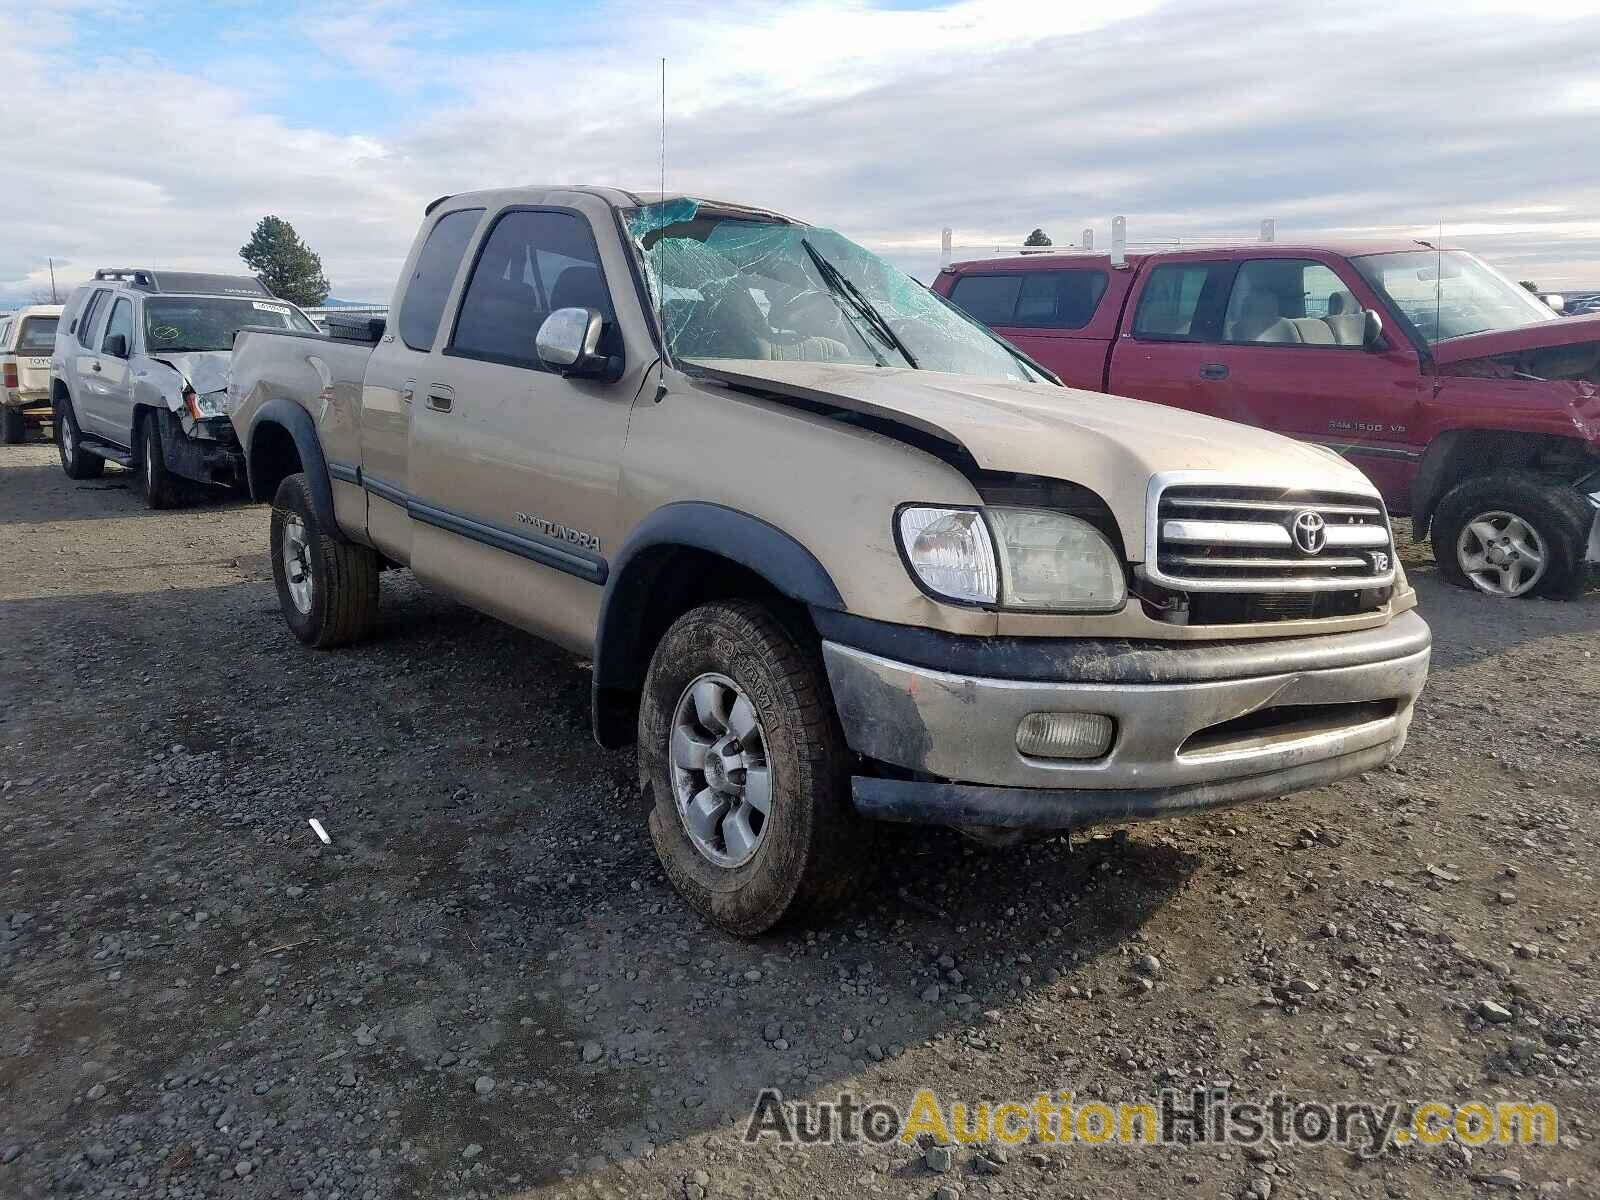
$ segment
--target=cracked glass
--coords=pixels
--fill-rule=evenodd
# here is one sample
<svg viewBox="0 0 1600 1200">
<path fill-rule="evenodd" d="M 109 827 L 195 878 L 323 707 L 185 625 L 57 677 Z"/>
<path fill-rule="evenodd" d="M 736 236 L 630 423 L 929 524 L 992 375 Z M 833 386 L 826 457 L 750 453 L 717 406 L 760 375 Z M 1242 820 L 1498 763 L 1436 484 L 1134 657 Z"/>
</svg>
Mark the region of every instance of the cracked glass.
<svg viewBox="0 0 1600 1200">
<path fill-rule="evenodd" d="M 688 198 L 630 210 L 625 219 L 646 273 L 650 300 L 657 306 L 670 357 L 676 360 L 774 360 L 832 362 L 879 367 L 912 368 L 1015 381 L 1041 381 L 1047 378 L 982 327 L 892 265 L 834 231 L 715 209 Z"/>
</svg>

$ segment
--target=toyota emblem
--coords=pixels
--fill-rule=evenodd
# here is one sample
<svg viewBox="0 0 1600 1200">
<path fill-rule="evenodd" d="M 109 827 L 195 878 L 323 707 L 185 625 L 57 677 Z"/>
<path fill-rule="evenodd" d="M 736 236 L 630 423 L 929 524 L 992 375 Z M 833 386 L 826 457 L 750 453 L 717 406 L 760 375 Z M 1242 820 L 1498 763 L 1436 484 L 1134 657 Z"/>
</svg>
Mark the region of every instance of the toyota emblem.
<svg viewBox="0 0 1600 1200">
<path fill-rule="evenodd" d="M 1295 544 L 1304 554 L 1319 554 L 1326 544 L 1327 537 L 1325 520 L 1319 512 L 1303 509 L 1295 514 L 1292 525 L 1292 534 Z"/>
</svg>

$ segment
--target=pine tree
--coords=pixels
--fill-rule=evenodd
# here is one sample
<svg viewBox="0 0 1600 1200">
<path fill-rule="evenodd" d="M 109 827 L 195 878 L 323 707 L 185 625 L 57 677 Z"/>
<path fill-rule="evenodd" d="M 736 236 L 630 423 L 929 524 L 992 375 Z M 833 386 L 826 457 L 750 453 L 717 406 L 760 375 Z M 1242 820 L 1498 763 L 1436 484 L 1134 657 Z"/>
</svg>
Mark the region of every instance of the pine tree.
<svg viewBox="0 0 1600 1200">
<path fill-rule="evenodd" d="M 288 222 L 276 216 L 269 215 L 261 218 L 247 243 L 240 249 L 240 257 L 274 296 L 303 307 L 313 307 L 321 304 L 329 294 L 330 286 L 323 273 L 321 258 L 308 247 Z"/>
</svg>

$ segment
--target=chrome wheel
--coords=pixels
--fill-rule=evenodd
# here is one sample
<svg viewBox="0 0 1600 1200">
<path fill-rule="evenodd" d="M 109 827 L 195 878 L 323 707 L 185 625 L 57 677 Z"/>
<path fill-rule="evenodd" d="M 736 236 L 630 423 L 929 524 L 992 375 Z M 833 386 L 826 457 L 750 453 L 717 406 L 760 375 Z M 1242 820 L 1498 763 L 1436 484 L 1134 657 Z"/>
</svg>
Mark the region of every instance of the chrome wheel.
<svg viewBox="0 0 1600 1200">
<path fill-rule="evenodd" d="M 73 422 L 68 418 L 64 417 L 59 421 L 58 434 L 58 439 L 61 452 L 64 458 L 70 460 L 74 450 L 74 435 Z"/>
<path fill-rule="evenodd" d="M 282 546 L 281 553 L 286 583 L 291 598 L 300 614 L 311 613 L 313 579 L 308 532 L 302 520 L 297 514 L 291 512 L 284 515 L 282 529 Z"/>
<path fill-rule="evenodd" d="M 1539 533 L 1523 518 L 1505 511 L 1491 511 L 1477 515 L 1466 523 L 1457 540 L 1458 564 L 1477 589 L 1492 595 L 1518 597 L 1532 591 L 1544 576 L 1548 562 L 1548 548 Z"/>
<path fill-rule="evenodd" d="M 735 681 L 715 673 L 700 676 L 687 686 L 678 701 L 671 728 L 670 758 L 674 796 L 685 831 L 700 854 L 715 865 L 732 869 L 749 861 L 760 847 L 769 815 L 772 790 L 765 735 L 751 700 Z"/>
</svg>

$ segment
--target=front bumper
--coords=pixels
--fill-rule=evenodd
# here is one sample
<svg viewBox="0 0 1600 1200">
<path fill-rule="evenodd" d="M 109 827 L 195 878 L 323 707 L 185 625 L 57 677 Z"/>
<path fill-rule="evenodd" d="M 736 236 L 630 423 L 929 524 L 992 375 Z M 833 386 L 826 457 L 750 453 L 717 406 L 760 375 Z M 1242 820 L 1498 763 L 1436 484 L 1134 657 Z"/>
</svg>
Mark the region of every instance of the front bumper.
<svg viewBox="0 0 1600 1200">
<path fill-rule="evenodd" d="M 166 464 L 172 472 L 193 480 L 224 486 L 242 483 L 245 477 L 244 455 L 229 417 L 221 416 L 198 420 L 187 419 L 182 426 L 178 420 L 161 421 L 162 447 Z"/>
<path fill-rule="evenodd" d="M 1316 787 L 1384 764 L 1400 752 L 1427 672 L 1432 637 L 1425 621 L 1410 611 L 1373 630 L 1261 642 L 1167 645 L 1145 642 L 1041 642 L 1035 660 L 1019 671 L 1018 638 L 997 649 L 995 661 L 1028 678 L 1004 678 L 902 661 L 832 639 L 824 640 L 824 657 L 839 716 L 851 750 L 900 770 L 853 780 L 855 806 L 866 815 L 888 820 L 1047 829 L 1158 818 Z M 1024 716 L 1043 712 L 1100 713 L 1115 722 L 1114 742 L 1100 759 L 1075 760 L 1029 757 L 1018 750 L 1015 735 Z M 969 667 L 986 655 L 979 639 L 961 639 L 948 657 Z"/>
</svg>

